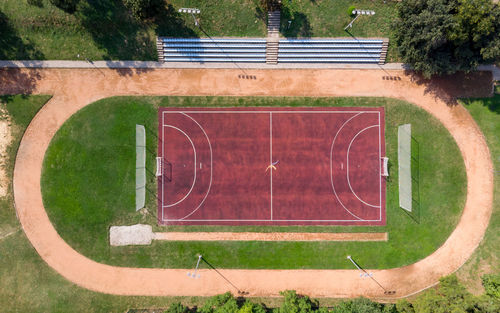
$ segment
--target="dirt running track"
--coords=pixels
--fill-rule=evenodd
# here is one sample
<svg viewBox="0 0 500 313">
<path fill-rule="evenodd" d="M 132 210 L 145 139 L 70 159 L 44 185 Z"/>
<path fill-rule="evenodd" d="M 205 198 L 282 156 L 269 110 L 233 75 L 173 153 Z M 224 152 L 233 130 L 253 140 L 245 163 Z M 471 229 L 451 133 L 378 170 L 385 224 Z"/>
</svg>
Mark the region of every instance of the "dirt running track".
<svg viewBox="0 0 500 313">
<path fill-rule="evenodd" d="M 203 270 L 201 279 L 188 279 L 185 269 L 153 269 L 116 267 L 97 263 L 79 254 L 57 234 L 44 209 L 40 188 L 42 162 L 50 140 L 62 124 L 75 112 L 90 103 L 102 98 L 119 95 L 223 95 L 246 96 L 252 95 L 273 96 L 370 96 L 399 98 L 413 103 L 425 109 L 440 120 L 456 140 L 465 161 L 468 180 L 466 205 L 458 225 L 444 244 L 431 255 L 413 265 L 387 270 L 373 270 L 374 276 L 387 289 L 396 291 L 395 298 L 409 295 L 436 284 L 441 276 L 454 272 L 469 258 L 482 239 L 491 215 L 493 188 L 492 164 L 486 141 L 476 124 L 463 106 L 449 106 L 425 92 L 425 86 L 415 84 L 402 71 L 354 70 L 246 70 L 245 74 L 257 76 L 252 80 L 237 79 L 242 70 L 224 69 L 162 69 L 139 73 L 131 71 L 125 73 L 104 69 L 38 69 L 38 80 L 25 79 L 20 84 L 14 79 L 0 87 L 0 93 L 10 93 L 32 88 L 33 93 L 54 95 L 31 122 L 22 140 L 17 157 L 14 175 L 15 202 L 18 216 L 26 235 L 42 258 L 55 270 L 69 280 L 85 288 L 110 294 L 163 296 L 172 295 L 212 295 L 234 290 L 214 270 Z M 228 279 L 251 296 L 277 296 L 280 290 L 291 289 L 316 297 L 347 297 L 363 295 L 368 297 L 385 298 L 383 291 L 371 280 L 360 278 L 357 270 L 220 270 Z M 401 80 L 388 81 L 382 77 L 389 75 L 400 76 Z M 24 77 L 22 73 L 16 73 L 16 77 Z M 26 70 L 28 77 L 33 74 Z"/>
</svg>

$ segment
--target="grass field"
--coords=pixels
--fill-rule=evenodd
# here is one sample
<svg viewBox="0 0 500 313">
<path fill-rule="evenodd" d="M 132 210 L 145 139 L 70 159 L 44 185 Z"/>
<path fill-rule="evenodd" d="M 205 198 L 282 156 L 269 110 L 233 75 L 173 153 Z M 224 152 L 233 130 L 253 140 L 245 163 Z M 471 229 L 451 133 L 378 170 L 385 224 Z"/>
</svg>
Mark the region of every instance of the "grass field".
<svg viewBox="0 0 500 313">
<path fill-rule="evenodd" d="M 124 297 L 106 295 L 89 291 L 78 287 L 67 281 L 49 267 L 42 261 L 21 230 L 15 215 L 12 197 L 0 199 L 1 229 L 3 236 L 6 224 L 10 229 L 14 228 L 17 232 L 6 238 L 0 239 L 0 299 L 0 307 L 6 312 L 125 312 L 127 308 L 143 308 L 166 307 L 172 302 L 179 300 L 186 304 L 195 305 L 203 302 L 203 298 L 190 298 Z M 484 241 L 468 262 L 458 273 L 461 279 L 469 283 L 478 282 L 480 274 L 486 272 L 499 272 L 498 252 L 496 247 L 500 246 L 500 199 L 500 176 L 495 176 L 495 195 L 494 212 Z M 464 102 L 485 134 L 493 156 L 500 156 L 500 138 L 498 138 L 500 121 L 500 95 L 493 99 L 482 99 Z M 10 177 L 18 144 L 24 131 L 32 116 L 49 97 L 45 96 L 33 96 L 25 97 L 17 96 L 9 99 L 16 102 L 6 103 L 13 109 L 19 108 L 23 110 L 7 111 L 13 121 L 17 119 L 18 123 L 11 124 L 18 129 L 14 134 L 14 139 L 9 151 L 7 162 Z M 280 299 L 263 300 L 271 306 Z M 500 162 L 494 158 L 495 169 L 500 170 Z M 2 97 L 0 107 L 5 108 L 5 97 Z M 18 118 L 20 112 L 25 116 L 24 121 Z M 329 303 L 329 299 L 322 299 L 322 303 Z"/>
<path fill-rule="evenodd" d="M 42 260 L 33 248 L 23 232 L 15 214 L 12 191 L 8 196 L 0 199 L 0 311 L 5 312 L 124 312 L 131 307 L 166 307 L 174 301 L 181 301 L 193 305 L 203 302 L 204 298 L 188 297 L 122 297 L 96 293 L 79 287 L 69 282 L 54 271 Z M 12 178 L 15 157 L 22 135 L 35 114 L 51 96 L 0 96 L 1 119 L 10 118 L 13 139 L 8 149 L 8 155 L 5 161 L 8 177 Z M 9 189 L 13 190 L 10 184 Z"/>
<path fill-rule="evenodd" d="M 100 262 L 123 266 L 183 268 L 192 266 L 196 253 L 202 253 L 206 259 L 216 266 L 226 268 L 350 268 L 344 257 L 350 254 L 364 266 L 371 268 L 390 268 L 414 262 L 433 252 L 448 236 L 456 224 L 464 204 L 466 183 L 463 161 L 456 145 L 443 127 L 425 112 L 408 103 L 399 100 L 376 98 L 241 98 L 219 97 L 117 97 L 103 100 L 88 106 L 69 119 L 55 136 L 45 157 L 42 181 L 43 199 L 49 215 L 59 233 L 70 245 L 83 254 Z M 147 204 L 149 214 L 134 213 L 135 123 L 144 124 L 148 130 L 148 151 L 156 151 L 157 106 L 206 106 L 360 106 L 373 105 L 386 107 L 386 130 L 387 154 L 391 161 L 391 176 L 388 182 L 387 207 L 387 227 L 328 227 L 324 226 L 294 227 L 213 227 L 203 226 L 167 227 L 168 230 L 303 231 L 339 232 L 366 231 L 389 231 L 389 241 L 376 243 L 328 242 L 154 242 L 151 247 L 110 247 L 108 243 L 108 228 L 112 225 L 134 224 L 139 222 L 155 224 L 156 205 L 155 192 L 149 192 Z M 414 135 L 420 142 L 420 164 L 421 210 L 420 225 L 398 208 L 396 151 L 397 143 L 397 125 L 412 122 Z M 149 167 L 148 190 L 156 191 L 153 165 L 154 153 L 148 155 Z"/>
<path fill-rule="evenodd" d="M 500 273 L 500 256 L 498 247 L 500 247 L 500 89 L 496 89 L 498 94 L 492 98 L 478 99 L 469 99 L 461 101 L 475 119 L 485 136 L 489 146 L 495 170 L 495 187 L 493 208 L 493 212 L 488 229 L 482 242 L 471 258 L 458 273 L 460 278 L 464 280 L 467 286 L 471 287 L 474 291 L 478 292 L 482 290 L 480 276 L 486 273 Z"/>
<path fill-rule="evenodd" d="M 121 1 L 103 1 L 93 0 L 83 1 L 75 14 L 68 14 L 54 6 L 47 0 L 40 0 L 43 6 L 28 5 L 26 1 L 12 0 L 2 0 L 0 4 L 0 59 L 40 59 L 71 60 L 88 58 L 92 60 L 156 60 L 155 36 L 192 37 L 223 36 L 252 37 L 266 37 L 266 25 L 267 17 L 258 6 L 259 0 L 218 0 L 216 7 L 211 1 L 169 0 L 157 19 L 146 22 L 139 22 L 131 18 Z M 292 17 L 290 12 L 284 11 L 282 15 L 282 33 L 287 36 L 312 36 L 355 37 L 391 36 L 391 22 L 395 14 L 395 4 L 390 1 L 385 5 L 382 0 L 372 1 L 367 0 L 349 1 L 345 0 L 331 1 L 296 0 L 296 9 Z M 376 16 L 359 18 L 348 34 L 343 29 L 350 19 L 346 11 L 351 4 L 358 8 L 376 10 Z M 181 7 L 199 7 L 202 12 L 200 18 L 202 29 L 196 27 L 190 15 L 181 15 L 176 11 Z M 288 20 L 293 20 L 289 29 Z M 391 47 L 390 56 L 395 55 Z"/>
</svg>

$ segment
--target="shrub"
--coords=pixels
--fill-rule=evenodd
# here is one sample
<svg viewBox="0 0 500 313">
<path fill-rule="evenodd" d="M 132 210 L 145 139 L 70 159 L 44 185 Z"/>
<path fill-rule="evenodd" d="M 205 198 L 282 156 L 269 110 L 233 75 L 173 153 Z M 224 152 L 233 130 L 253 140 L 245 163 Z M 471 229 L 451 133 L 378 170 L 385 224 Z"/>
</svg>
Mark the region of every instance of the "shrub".
<svg viewBox="0 0 500 313">
<path fill-rule="evenodd" d="M 497 275 L 489 274 L 487 275 L 483 275 L 482 278 L 482 283 L 485 289 L 485 293 L 489 296 L 495 298 L 500 299 L 500 275 Z"/>
<path fill-rule="evenodd" d="M 145 20 L 154 17 L 159 14 L 162 8 L 164 7 L 165 3 L 163 0 L 124 0 L 124 4 L 130 11 L 133 17 L 139 20 Z"/>
<path fill-rule="evenodd" d="M 347 9 L 349 10 L 347 11 L 349 16 L 351 16 L 351 17 L 355 15 L 354 13 L 353 15 L 353 11 L 357 8 L 355 6 L 351 6 Z"/>
<path fill-rule="evenodd" d="M 74 13 L 78 4 L 80 0 L 50 0 L 51 3 L 57 7 L 68 13 Z"/>
<path fill-rule="evenodd" d="M 176 303 L 172 303 L 169 307 L 164 313 L 186 313 L 190 310 L 179 302 L 174 302 Z"/>
<path fill-rule="evenodd" d="M 43 7 L 43 3 L 42 0 L 27 0 L 27 3 L 30 5 L 40 7 L 40 8 Z"/>
</svg>

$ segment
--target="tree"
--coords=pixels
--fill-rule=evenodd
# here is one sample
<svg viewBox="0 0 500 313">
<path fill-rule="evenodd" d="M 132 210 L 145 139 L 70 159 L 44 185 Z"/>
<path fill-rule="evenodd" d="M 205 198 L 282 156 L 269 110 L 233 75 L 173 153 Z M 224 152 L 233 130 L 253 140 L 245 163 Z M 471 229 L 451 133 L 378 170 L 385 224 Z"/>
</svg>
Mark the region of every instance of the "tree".
<svg viewBox="0 0 500 313">
<path fill-rule="evenodd" d="M 403 61 L 411 65 L 415 70 L 423 73 L 426 78 L 436 74 L 452 74 L 458 71 L 469 71 L 474 69 L 478 64 L 492 61 L 500 57 L 500 39 L 498 35 L 500 31 L 500 8 L 489 0 L 403 0 L 397 5 L 398 17 L 395 23 L 395 40 Z"/>
<path fill-rule="evenodd" d="M 354 299 L 340 302 L 339 304 L 334 307 L 334 313 L 349 313 L 353 312 L 360 313 L 374 313 L 391 312 L 391 308 L 395 310 L 394 306 L 390 306 L 388 311 L 384 310 L 384 305 L 372 301 L 366 298 L 361 297 Z"/>
<path fill-rule="evenodd" d="M 162 0 L 124 0 L 124 4 L 130 11 L 133 17 L 139 20 L 145 20 L 156 16 L 161 10 L 165 5 L 165 2 Z"/>
<path fill-rule="evenodd" d="M 482 283 L 485 290 L 486 295 L 497 299 L 500 300 L 500 275 L 488 274 L 482 276 Z"/>
<path fill-rule="evenodd" d="M 219 295 L 209 298 L 207 301 L 197 312 L 202 313 L 233 313 L 238 311 L 238 305 L 236 300 L 229 291 L 224 294 Z"/>
<path fill-rule="evenodd" d="M 438 289 L 431 289 L 425 292 L 416 299 L 413 304 L 416 313 L 437 313 L 460 312 L 473 312 L 477 302 L 475 297 L 467 291 L 465 287 L 459 283 L 457 278 L 454 274 L 440 279 L 440 284 Z"/>
<path fill-rule="evenodd" d="M 415 313 L 415 311 L 412 305 L 409 301 L 405 299 L 402 299 L 398 301 L 396 305 L 397 311 L 401 313 Z"/>
<path fill-rule="evenodd" d="M 311 299 L 307 296 L 303 296 L 297 295 L 296 290 L 288 290 L 279 293 L 284 297 L 284 304 L 273 312 L 280 313 L 309 313 L 314 312 L 318 309 L 319 305 L 317 300 Z"/>
</svg>

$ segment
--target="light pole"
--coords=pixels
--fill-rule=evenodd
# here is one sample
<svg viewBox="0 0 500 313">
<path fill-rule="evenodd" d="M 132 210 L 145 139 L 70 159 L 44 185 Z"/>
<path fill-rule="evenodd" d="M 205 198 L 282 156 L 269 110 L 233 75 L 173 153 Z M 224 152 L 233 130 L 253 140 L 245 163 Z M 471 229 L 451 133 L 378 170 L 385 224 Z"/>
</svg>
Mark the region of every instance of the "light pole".
<svg viewBox="0 0 500 313">
<path fill-rule="evenodd" d="M 358 265 L 351 257 L 352 256 L 347 256 L 347 260 L 348 258 L 355 266 L 358 270 L 362 272 L 360 275 L 360 277 L 369 277 L 367 276 L 371 277 L 374 275 L 372 274 L 367 272 L 363 269 L 361 269 Z"/>
<path fill-rule="evenodd" d="M 195 14 L 200 14 L 201 11 L 199 9 L 195 8 L 181 8 L 177 11 L 180 13 L 184 13 L 191 14 L 192 18 L 193 17 L 195 24 L 195 26 L 199 26 L 198 20 L 196 19 Z"/>
<path fill-rule="evenodd" d="M 367 272 L 358 265 L 351 257 L 352 256 L 347 256 L 347 260 L 348 259 L 355 265 L 357 269 L 361 271 L 360 277 L 368 277 L 372 279 L 384 292 L 385 295 L 393 295 L 397 292 L 394 290 L 388 290 L 385 288 L 374 278 L 372 273 L 369 273 Z"/>
<path fill-rule="evenodd" d="M 198 274 L 197 273 L 197 269 L 198 271 L 199 264 L 202 258 L 202 255 L 198 255 L 198 258 L 197 263 L 195 269 L 193 273 L 188 272 L 187 275 L 193 278 L 195 278 L 195 279 L 200 277 L 202 275 Z"/>
<path fill-rule="evenodd" d="M 353 23 L 359 16 L 364 15 L 368 15 L 370 16 L 375 14 L 375 12 L 370 10 L 353 10 L 352 14 L 354 14 L 356 15 L 352 21 L 344 28 L 345 32 L 348 28 L 352 28 L 352 25 Z"/>
</svg>

